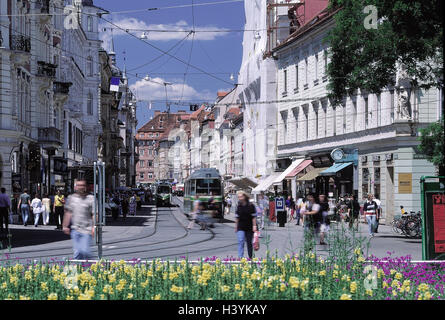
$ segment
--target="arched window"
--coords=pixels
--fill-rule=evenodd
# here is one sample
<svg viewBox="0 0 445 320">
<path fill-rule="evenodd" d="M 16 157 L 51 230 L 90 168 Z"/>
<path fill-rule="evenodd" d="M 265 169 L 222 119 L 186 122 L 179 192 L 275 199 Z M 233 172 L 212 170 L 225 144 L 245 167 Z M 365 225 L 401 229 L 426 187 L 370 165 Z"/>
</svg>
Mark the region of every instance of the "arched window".
<svg viewBox="0 0 445 320">
<path fill-rule="evenodd" d="M 88 92 L 87 101 L 87 111 L 88 115 L 93 115 L 93 97 L 91 91 L 89 94 Z"/>
<path fill-rule="evenodd" d="M 87 70 L 88 76 L 93 76 L 93 61 L 91 56 L 90 55 L 87 59 Z"/>
</svg>

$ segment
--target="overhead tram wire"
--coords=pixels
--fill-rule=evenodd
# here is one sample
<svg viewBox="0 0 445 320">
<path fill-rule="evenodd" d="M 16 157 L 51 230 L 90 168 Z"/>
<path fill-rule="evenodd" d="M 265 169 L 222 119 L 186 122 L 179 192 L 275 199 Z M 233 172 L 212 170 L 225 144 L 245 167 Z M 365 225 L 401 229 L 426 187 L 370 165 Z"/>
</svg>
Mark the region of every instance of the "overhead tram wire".
<svg viewBox="0 0 445 320">
<path fill-rule="evenodd" d="M 182 101 L 187 75 L 192 56 L 193 50 L 194 40 L 195 32 L 194 34 L 195 26 L 195 21 L 194 8 L 193 3 L 194 5 L 194 0 L 190 0 L 192 1 L 192 18 L 193 32 L 190 50 L 189 56 L 185 72 L 183 78 L 183 83 L 181 92 L 181 96 L 180 101 Z"/>
<path fill-rule="evenodd" d="M 99 16 L 101 19 L 119 28 L 126 33 L 140 41 L 161 52 L 172 57 L 174 59 L 186 65 L 188 65 L 192 68 L 196 70 L 204 73 L 210 77 L 230 85 L 234 85 L 234 83 L 225 80 L 221 78 L 209 73 L 202 69 L 191 64 L 189 64 L 185 61 L 177 57 L 172 55 L 164 50 L 154 45 L 147 41 L 145 41 L 141 39 L 127 30 L 118 26 L 112 22 L 100 16 Z"/>
</svg>

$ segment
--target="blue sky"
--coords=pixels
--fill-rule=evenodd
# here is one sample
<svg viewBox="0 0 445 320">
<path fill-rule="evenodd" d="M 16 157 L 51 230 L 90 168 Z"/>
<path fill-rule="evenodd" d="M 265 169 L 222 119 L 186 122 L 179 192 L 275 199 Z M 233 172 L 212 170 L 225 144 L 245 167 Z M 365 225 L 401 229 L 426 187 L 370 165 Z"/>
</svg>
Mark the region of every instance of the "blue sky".
<svg viewBox="0 0 445 320">
<path fill-rule="evenodd" d="M 189 63 L 230 83 L 228 83 L 212 78 L 190 67 L 184 85 L 184 74 L 188 66 L 165 55 L 149 65 L 132 70 L 163 54 L 120 30 L 116 29 L 112 31 L 118 66 L 122 69 L 124 62 L 124 50 L 126 58 L 126 65 L 129 72 L 129 83 L 139 98 L 149 100 L 165 100 L 165 86 L 135 78 L 136 73 L 139 77 L 144 77 L 148 74 L 153 81 L 160 82 L 169 82 L 173 84 L 166 87 L 169 99 L 198 100 L 214 101 L 218 90 L 226 90 L 232 88 L 231 83 L 236 83 L 242 56 L 243 32 L 195 32 L 194 42 L 191 35 L 184 41 L 180 42 L 188 32 L 149 32 L 147 41 L 166 51 L 176 44 L 170 53 L 186 62 L 190 59 Z M 137 35 L 141 35 L 143 31 L 134 31 L 130 29 L 171 30 L 191 30 L 193 25 L 192 7 L 186 7 L 133 13 L 119 13 L 103 16 L 105 18 Z M 196 30 L 212 31 L 239 30 L 244 28 L 245 19 L 243 2 L 226 3 L 194 7 L 194 21 Z M 193 0 L 152 0 L 148 1 L 134 0 L 95 0 L 94 4 L 111 12 L 135 10 L 149 8 L 159 8 L 191 4 Z M 165 110 L 165 102 L 153 101 L 151 111 L 148 102 L 138 102 L 138 128 L 148 121 L 152 115 L 154 110 Z M 102 21 L 101 27 L 109 28 L 101 34 L 106 50 L 111 36 L 110 25 Z M 170 110 L 175 111 L 180 109 L 189 111 L 189 107 L 172 105 Z M 195 4 L 222 1 L 220 0 L 194 0 Z M 230 73 L 234 73 L 235 81 L 230 81 Z M 193 41 L 193 48 L 191 57 L 190 53 Z"/>
</svg>

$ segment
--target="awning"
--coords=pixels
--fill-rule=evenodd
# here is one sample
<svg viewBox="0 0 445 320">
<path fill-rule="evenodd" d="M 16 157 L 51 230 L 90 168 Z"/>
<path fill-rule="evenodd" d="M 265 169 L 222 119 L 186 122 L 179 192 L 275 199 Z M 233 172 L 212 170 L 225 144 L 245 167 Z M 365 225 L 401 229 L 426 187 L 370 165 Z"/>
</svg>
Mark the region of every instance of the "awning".
<svg viewBox="0 0 445 320">
<path fill-rule="evenodd" d="M 353 162 L 346 162 L 344 163 L 336 163 L 330 167 L 320 173 L 320 175 L 327 176 L 337 175 L 335 174 L 340 171 L 353 164 Z"/>
<path fill-rule="evenodd" d="M 255 187 L 252 191 L 253 194 L 258 194 L 265 191 L 269 189 L 269 187 L 273 184 L 274 180 L 282 173 L 273 173 L 259 182 L 258 186 Z"/>
<path fill-rule="evenodd" d="M 312 163 L 312 160 L 305 160 L 302 162 L 286 176 L 286 179 L 290 179 L 293 178 L 299 173 Z"/>
<path fill-rule="evenodd" d="M 321 174 L 319 173 L 325 170 L 329 168 L 328 167 L 325 167 L 321 168 L 315 168 L 307 173 L 307 174 L 302 177 L 296 180 L 299 181 L 311 181 L 313 180 Z"/>
<path fill-rule="evenodd" d="M 299 159 L 292 162 L 292 163 L 286 170 L 279 175 L 277 179 L 274 180 L 273 184 L 278 184 L 282 182 L 291 171 L 292 171 L 305 160 L 303 159 Z"/>
<path fill-rule="evenodd" d="M 250 179 L 246 177 L 242 177 L 238 178 L 234 178 L 227 181 L 238 187 L 245 190 L 251 188 L 255 188 L 258 184 Z"/>
</svg>

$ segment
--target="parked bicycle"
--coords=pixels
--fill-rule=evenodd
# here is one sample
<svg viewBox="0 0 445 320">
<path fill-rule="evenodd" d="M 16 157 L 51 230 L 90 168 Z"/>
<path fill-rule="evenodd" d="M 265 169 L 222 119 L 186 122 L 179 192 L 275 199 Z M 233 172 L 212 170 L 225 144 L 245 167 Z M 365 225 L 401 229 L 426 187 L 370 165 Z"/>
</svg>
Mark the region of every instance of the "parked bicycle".
<svg viewBox="0 0 445 320">
<path fill-rule="evenodd" d="M 392 228 L 395 233 L 402 234 L 410 238 L 422 238 L 422 229 L 421 213 L 420 211 L 416 213 L 412 211 L 408 214 L 396 215 L 392 223 Z"/>
</svg>

